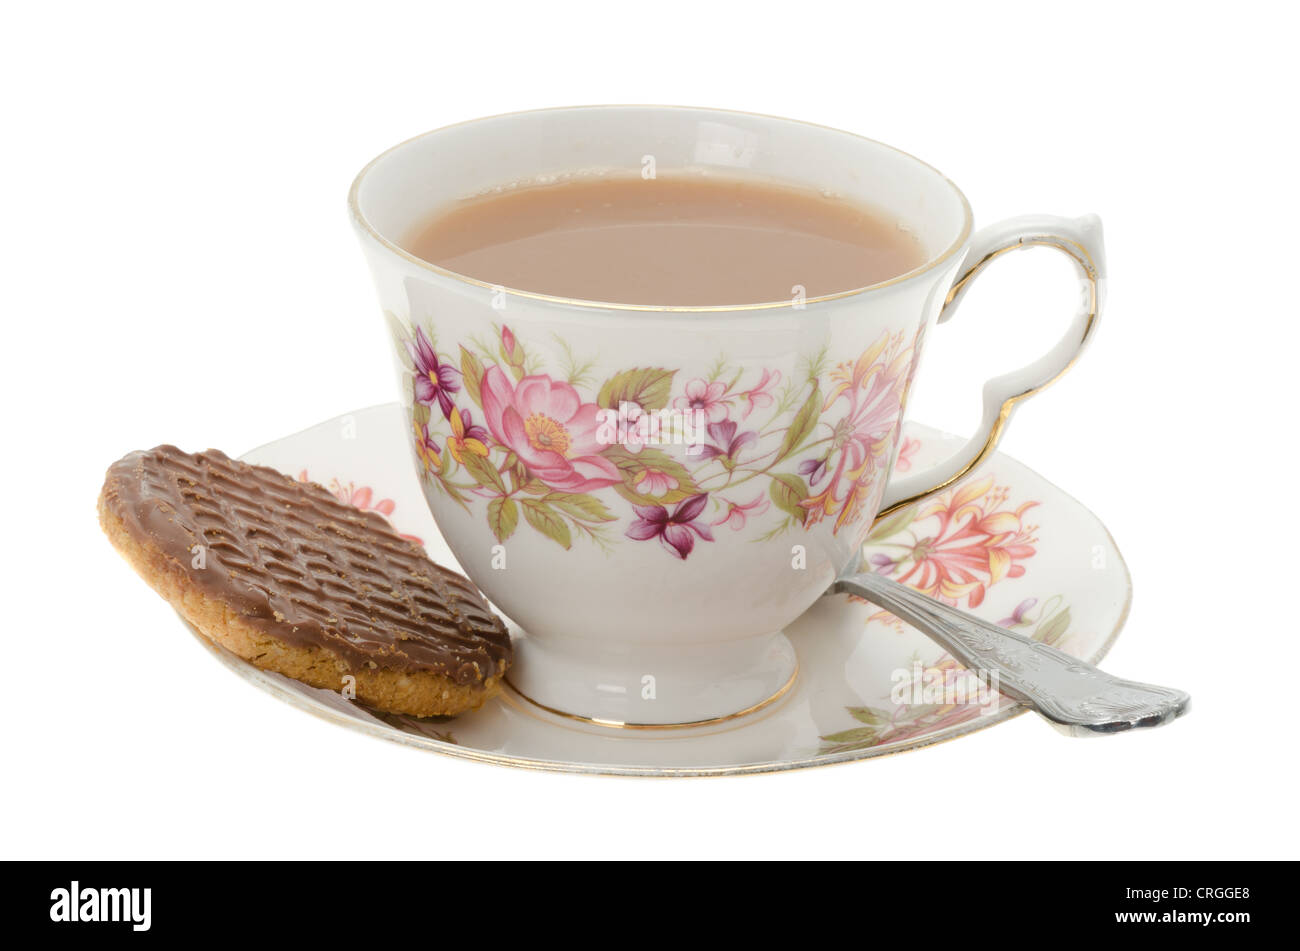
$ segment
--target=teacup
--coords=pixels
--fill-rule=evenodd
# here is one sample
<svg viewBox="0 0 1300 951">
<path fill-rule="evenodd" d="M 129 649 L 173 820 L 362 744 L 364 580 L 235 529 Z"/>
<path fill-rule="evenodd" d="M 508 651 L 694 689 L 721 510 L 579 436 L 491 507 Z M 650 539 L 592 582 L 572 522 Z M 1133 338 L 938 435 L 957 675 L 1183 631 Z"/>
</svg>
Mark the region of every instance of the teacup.
<svg viewBox="0 0 1300 951">
<path fill-rule="evenodd" d="M 519 693 L 545 709 L 605 725 L 654 728 L 714 722 L 758 709 L 786 693 L 797 677 L 796 651 L 781 632 L 851 567 L 873 523 L 953 484 L 991 453 L 1017 404 L 1065 372 L 1093 331 L 1100 311 L 1104 263 L 1099 219 L 1031 216 L 996 224 L 973 235 L 969 204 L 955 185 L 930 166 L 896 149 L 856 135 L 788 119 L 701 108 L 645 106 L 592 106 L 532 111 L 470 121 L 420 135 L 378 156 L 354 180 L 350 208 L 393 336 L 414 463 L 434 518 L 467 574 L 523 632 L 510 682 Z M 399 247 L 400 239 L 441 205 L 509 183 L 546 182 L 582 169 L 636 169 L 648 154 L 663 168 L 704 168 L 812 185 L 865 201 L 900 222 L 927 251 L 925 264 L 882 283 L 832 295 L 737 307 L 635 306 L 567 299 L 486 284 L 419 260 Z M 1006 251 L 1036 245 L 1060 249 L 1076 263 L 1083 280 L 1083 304 L 1062 341 L 1037 363 L 986 383 L 982 424 L 962 450 L 932 469 L 891 479 L 906 399 L 929 328 L 944 319 L 983 266 Z"/>
</svg>

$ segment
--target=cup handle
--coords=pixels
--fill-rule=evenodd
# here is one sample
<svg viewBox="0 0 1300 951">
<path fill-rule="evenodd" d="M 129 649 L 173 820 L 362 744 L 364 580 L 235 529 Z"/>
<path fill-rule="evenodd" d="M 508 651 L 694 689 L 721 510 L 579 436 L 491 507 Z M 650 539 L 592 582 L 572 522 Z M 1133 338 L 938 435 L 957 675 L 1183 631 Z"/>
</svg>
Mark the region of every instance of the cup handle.
<svg viewBox="0 0 1300 951">
<path fill-rule="evenodd" d="M 1075 361 L 1098 324 L 1106 279 L 1101 221 L 1095 214 L 1073 219 L 1042 215 L 1032 215 L 1009 219 L 984 228 L 974 236 L 966 261 L 972 261 L 948 292 L 938 318 L 940 324 L 951 318 L 962 296 L 985 266 L 1004 254 L 1027 247 L 1051 247 L 1064 253 L 1077 265 L 1082 279 L 1082 305 L 1064 337 L 1042 358 L 1022 368 L 987 381 L 983 389 L 983 415 L 979 428 L 966 444 L 946 460 L 920 472 L 889 481 L 877 516 L 878 520 L 950 486 L 980 465 L 994 451 L 1016 407 L 1063 375 Z"/>
</svg>

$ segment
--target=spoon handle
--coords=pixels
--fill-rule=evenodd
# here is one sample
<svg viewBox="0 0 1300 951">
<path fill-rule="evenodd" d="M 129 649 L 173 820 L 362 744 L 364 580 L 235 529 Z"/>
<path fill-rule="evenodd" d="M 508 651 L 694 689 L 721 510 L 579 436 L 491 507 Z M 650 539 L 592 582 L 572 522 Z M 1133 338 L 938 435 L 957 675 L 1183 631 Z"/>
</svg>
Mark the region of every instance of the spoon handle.
<svg viewBox="0 0 1300 951">
<path fill-rule="evenodd" d="M 1036 642 L 940 602 L 871 571 L 839 578 L 830 592 L 855 594 L 885 609 L 925 633 L 971 671 L 986 677 L 1001 693 L 1024 702 L 1066 734 L 1076 736 L 1104 734 L 1167 724 L 1187 711 L 1190 697 L 1183 691 L 1118 678 L 1046 644 Z"/>
</svg>

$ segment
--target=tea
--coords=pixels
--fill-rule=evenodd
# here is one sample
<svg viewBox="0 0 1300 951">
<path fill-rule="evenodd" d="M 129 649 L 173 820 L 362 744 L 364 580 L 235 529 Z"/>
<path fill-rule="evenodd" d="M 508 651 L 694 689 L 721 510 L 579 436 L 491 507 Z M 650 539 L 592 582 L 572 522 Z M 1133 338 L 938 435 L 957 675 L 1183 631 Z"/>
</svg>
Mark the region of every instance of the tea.
<svg viewBox="0 0 1300 951">
<path fill-rule="evenodd" d="M 743 305 L 824 296 L 879 283 L 921 266 L 927 256 L 917 241 L 894 221 L 867 205 L 810 188 L 768 180 L 674 171 L 648 179 L 632 174 L 575 175 L 555 184 L 516 187 L 466 199 L 440 209 L 402 242 L 406 251 L 433 264 L 489 284 L 553 296 L 634 305 L 689 306 Z"/>
</svg>

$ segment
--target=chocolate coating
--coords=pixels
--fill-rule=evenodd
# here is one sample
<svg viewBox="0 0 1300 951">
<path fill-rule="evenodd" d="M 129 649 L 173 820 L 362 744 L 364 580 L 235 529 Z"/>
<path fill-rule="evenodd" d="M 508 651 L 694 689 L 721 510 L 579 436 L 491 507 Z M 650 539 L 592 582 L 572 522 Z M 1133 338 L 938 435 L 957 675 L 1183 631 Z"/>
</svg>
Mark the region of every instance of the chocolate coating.
<svg viewBox="0 0 1300 951">
<path fill-rule="evenodd" d="M 271 636 L 298 646 L 318 646 L 334 653 L 352 669 L 369 668 L 434 671 L 461 684 L 474 684 L 503 671 L 512 658 L 509 634 L 469 579 L 432 563 L 418 546 L 400 537 L 380 515 L 343 504 L 321 485 L 297 482 L 269 467 L 250 466 L 215 450 L 191 455 L 167 444 L 145 452 L 132 452 L 108 468 L 104 491 L 105 504 L 132 536 L 183 566 L 198 588 Z M 202 546 L 202 568 L 196 566 L 197 546 Z"/>
</svg>

